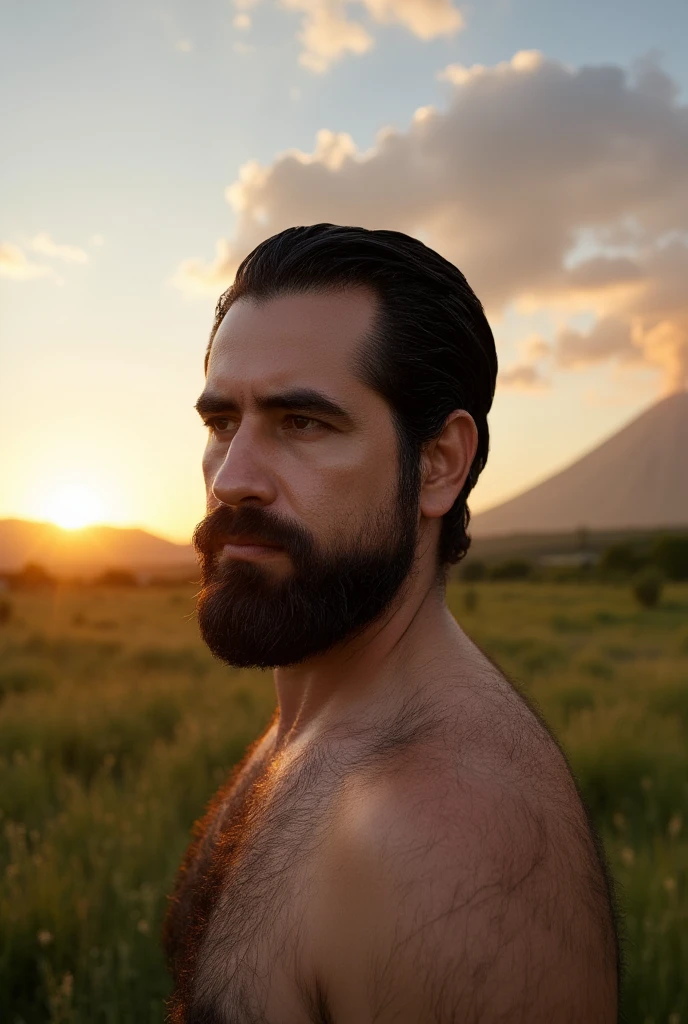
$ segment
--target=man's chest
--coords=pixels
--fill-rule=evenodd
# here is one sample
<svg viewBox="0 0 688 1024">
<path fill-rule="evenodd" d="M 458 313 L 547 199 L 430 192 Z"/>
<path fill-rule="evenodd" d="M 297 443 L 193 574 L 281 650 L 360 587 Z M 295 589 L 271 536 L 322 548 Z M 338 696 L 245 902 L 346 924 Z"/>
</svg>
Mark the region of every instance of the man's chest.
<svg viewBox="0 0 688 1024">
<path fill-rule="evenodd" d="M 172 1020 L 177 1024 L 203 1021 L 207 1024 L 293 1024 L 331 1024 L 333 1019 L 309 967 L 307 918 L 318 876 L 318 846 L 326 830 L 335 782 L 331 779 L 315 779 L 313 771 L 302 767 L 275 777 L 259 770 L 250 784 L 244 782 L 228 793 L 216 812 L 179 906 L 176 930 L 184 935 Z"/>
</svg>

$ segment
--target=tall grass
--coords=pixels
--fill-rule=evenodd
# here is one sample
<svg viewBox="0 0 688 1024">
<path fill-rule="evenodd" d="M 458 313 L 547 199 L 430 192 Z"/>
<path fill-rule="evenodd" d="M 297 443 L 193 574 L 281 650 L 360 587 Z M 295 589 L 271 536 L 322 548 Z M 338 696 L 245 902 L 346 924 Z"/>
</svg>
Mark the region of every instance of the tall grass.
<svg viewBox="0 0 688 1024">
<path fill-rule="evenodd" d="M 11 1024 L 161 1022 L 169 988 L 158 937 L 166 900 L 193 821 L 234 762 L 270 717 L 275 702 L 271 672 L 229 670 L 211 658 L 200 640 L 193 617 L 193 588 L 73 591 L 12 596 L 12 615 L 0 627 L 0 1019 Z M 537 705 L 563 746 L 605 844 L 623 912 L 626 971 L 623 996 L 624 1020 L 631 1024 L 688 1024 L 688 585 L 669 586 L 659 609 L 638 610 L 625 589 L 602 585 L 489 583 L 470 585 L 475 597 L 466 603 L 463 588 L 451 583 L 447 600 L 463 627 Z"/>
</svg>

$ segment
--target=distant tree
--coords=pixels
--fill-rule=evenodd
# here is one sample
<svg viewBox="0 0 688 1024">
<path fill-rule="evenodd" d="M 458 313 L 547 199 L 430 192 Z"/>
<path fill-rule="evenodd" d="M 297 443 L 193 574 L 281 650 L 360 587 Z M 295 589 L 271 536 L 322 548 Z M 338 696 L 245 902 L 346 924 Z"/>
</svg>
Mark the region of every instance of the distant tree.
<svg viewBox="0 0 688 1024">
<path fill-rule="evenodd" d="M 660 568 L 667 578 L 674 581 L 683 581 L 688 580 L 688 535 L 664 535 L 656 539 L 651 551 L 651 561 Z"/>
<path fill-rule="evenodd" d="M 476 560 L 469 560 L 463 567 L 461 571 L 461 577 L 467 581 L 477 581 L 485 579 L 487 575 L 487 567 L 483 561 L 475 559 Z"/>
<path fill-rule="evenodd" d="M 490 578 L 494 580 L 520 580 L 528 578 L 532 575 L 533 569 L 532 563 L 524 559 L 518 559 L 514 558 L 497 563 L 491 566 L 489 572 Z"/>
<path fill-rule="evenodd" d="M 661 597 L 663 581 L 662 572 L 655 566 L 647 566 L 633 578 L 632 588 L 634 596 L 640 605 L 647 608 L 653 608 L 657 606 Z"/>
<path fill-rule="evenodd" d="M 137 579 L 134 573 L 130 571 L 122 569 L 109 569 L 100 574 L 94 581 L 95 585 L 130 587 L 137 586 Z"/>
<path fill-rule="evenodd" d="M 12 617 L 13 610 L 11 601 L 7 597 L 0 596 L 0 625 L 7 623 Z"/>
<path fill-rule="evenodd" d="M 625 543 L 613 544 L 603 551 L 597 567 L 602 575 L 630 576 L 637 572 L 641 569 L 645 561 L 641 555 L 631 544 Z"/>
<path fill-rule="evenodd" d="M 23 588 L 34 589 L 54 586 L 57 582 L 55 577 L 50 574 L 44 567 L 36 563 L 28 562 L 14 577 L 14 583 L 16 587 Z"/>
</svg>

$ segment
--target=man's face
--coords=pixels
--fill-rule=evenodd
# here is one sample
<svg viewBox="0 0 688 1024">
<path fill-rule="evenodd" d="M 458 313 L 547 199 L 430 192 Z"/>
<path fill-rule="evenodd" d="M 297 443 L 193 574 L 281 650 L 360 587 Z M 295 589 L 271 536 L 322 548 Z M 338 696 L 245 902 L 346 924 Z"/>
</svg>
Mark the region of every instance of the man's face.
<svg viewBox="0 0 688 1024">
<path fill-rule="evenodd" d="M 203 462 L 208 512 L 193 536 L 201 564 L 202 587 L 197 606 L 202 636 L 213 653 L 231 666 L 273 668 L 297 664 L 356 636 L 387 610 L 413 568 L 418 534 L 419 485 L 415 473 L 400 479 L 397 443 L 390 410 L 381 397 L 354 379 L 347 365 L 372 326 L 377 300 L 367 289 L 279 296 L 260 305 L 248 297 L 232 304 L 213 341 L 204 392 L 198 408 L 210 428 Z M 260 408 L 260 399 L 298 390 L 314 391 L 341 408 L 343 415 L 298 404 Z M 229 537 L 248 535 L 280 548 L 263 555 L 236 557 L 225 548 Z"/>
</svg>

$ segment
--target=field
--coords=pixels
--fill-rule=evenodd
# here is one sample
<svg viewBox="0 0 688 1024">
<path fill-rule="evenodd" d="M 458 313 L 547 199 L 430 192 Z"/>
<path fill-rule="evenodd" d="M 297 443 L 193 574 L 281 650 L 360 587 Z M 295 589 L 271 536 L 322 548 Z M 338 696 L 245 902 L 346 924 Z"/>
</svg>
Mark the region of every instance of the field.
<svg viewBox="0 0 688 1024">
<path fill-rule="evenodd" d="M 12 616 L 0 628 L 0 1020 L 15 1024 L 50 1021 L 101 1024 L 161 1022 L 168 985 L 158 938 L 165 902 L 192 823 L 226 773 L 271 715 L 275 699 L 271 672 L 231 671 L 211 658 L 197 634 L 192 586 L 175 588 L 74 590 L 11 594 Z M 688 584 L 666 587 L 660 608 L 641 610 L 625 587 L 605 584 L 490 583 L 450 585 L 447 602 L 463 627 L 537 705 L 566 752 L 603 840 L 618 890 L 626 961 L 622 1019 L 629 1024 L 688 1024 Z"/>
</svg>

